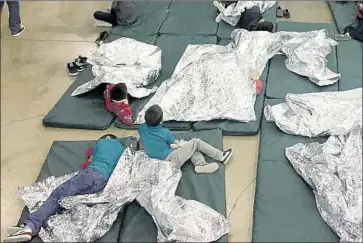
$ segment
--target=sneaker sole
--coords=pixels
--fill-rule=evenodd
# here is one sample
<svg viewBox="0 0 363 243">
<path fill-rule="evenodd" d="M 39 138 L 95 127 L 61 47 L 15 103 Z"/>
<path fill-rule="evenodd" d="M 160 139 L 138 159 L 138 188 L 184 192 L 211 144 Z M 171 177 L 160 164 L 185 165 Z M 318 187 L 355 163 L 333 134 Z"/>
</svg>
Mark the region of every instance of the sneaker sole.
<svg viewBox="0 0 363 243">
<path fill-rule="evenodd" d="M 112 27 L 112 24 L 110 24 L 106 22 L 98 20 L 95 19 L 95 25 L 98 27 Z"/>
<path fill-rule="evenodd" d="M 11 235 L 22 229 L 22 227 L 12 226 L 10 228 L 9 226 L 6 230 L 7 235 Z"/>
<path fill-rule="evenodd" d="M 227 157 L 223 163 L 224 165 L 228 163 L 231 158 L 233 154 L 233 149 L 231 152 Z"/>
<path fill-rule="evenodd" d="M 17 37 L 21 35 L 25 30 L 25 26 L 20 26 L 23 27 L 23 30 L 20 32 L 16 34 L 12 35 L 12 37 Z"/>
<path fill-rule="evenodd" d="M 18 236 L 11 236 L 7 238 L 4 239 L 4 242 L 23 242 L 30 241 L 32 237 L 29 235 L 20 235 Z"/>
<path fill-rule="evenodd" d="M 209 163 L 209 164 L 202 166 L 195 166 L 195 172 L 198 173 L 212 173 L 218 170 L 219 167 L 217 163 Z"/>
</svg>

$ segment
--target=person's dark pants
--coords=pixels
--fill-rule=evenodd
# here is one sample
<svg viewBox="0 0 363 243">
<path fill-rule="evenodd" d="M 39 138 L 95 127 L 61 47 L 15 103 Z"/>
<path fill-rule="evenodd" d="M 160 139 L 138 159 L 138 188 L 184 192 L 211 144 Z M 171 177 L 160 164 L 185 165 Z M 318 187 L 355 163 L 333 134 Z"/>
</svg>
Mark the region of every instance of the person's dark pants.
<svg viewBox="0 0 363 243">
<path fill-rule="evenodd" d="M 12 35 L 18 33 L 21 27 L 20 12 L 20 8 L 19 1 L 6 1 L 8 6 L 9 12 L 9 28 L 11 32 Z M 4 5 L 4 1 L 0 1 L 0 11 L 2 11 Z"/>
<path fill-rule="evenodd" d="M 113 26 L 117 26 L 117 20 L 116 15 L 113 9 L 111 9 L 111 13 L 110 13 L 99 11 L 94 12 L 94 18 L 98 20 L 106 22 L 112 24 Z"/>
<path fill-rule="evenodd" d="M 83 169 L 76 175 L 65 182 L 55 189 L 49 197 L 42 205 L 39 209 L 29 215 L 28 220 L 25 222 L 27 226 L 29 226 L 32 231 L 33 235 L 38 234 L 42 226 L 44 226 L 47 219 L 51 216 L 57 213 L 61 212 L 61 208 L 59 204 L 59 200 L 69 196 L 81 195 L 88 194 L 92 194 L 100 192 L 103 190 L 107 183 L 107 179 L 97 170 L 93 168 Z"/>
</svg>

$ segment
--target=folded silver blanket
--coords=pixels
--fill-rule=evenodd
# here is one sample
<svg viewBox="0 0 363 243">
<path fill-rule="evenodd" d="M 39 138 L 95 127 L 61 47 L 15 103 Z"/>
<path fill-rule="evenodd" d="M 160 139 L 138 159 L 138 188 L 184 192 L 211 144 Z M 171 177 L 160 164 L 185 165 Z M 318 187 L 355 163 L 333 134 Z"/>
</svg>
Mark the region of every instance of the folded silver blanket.
<svg viewBox="0 0 363 243">
<path fill-rule="evenodd" d="M 145 97 L 156 91 L 157 87 L 149 89 L 144 87 L 153 83 L 159 75 L 161 68 L 161 50 L 159 47 L 141 42 L 126 37 L 122 37 L 112 42 L 103 44 L 99 48 L 94 51 L 88 59 L 88 62 L 93 65 L 92 70 L 95 78 L 86 83 L 81 85 L 73 91 L 72 96 L 76 96 L 87 92 L 95 88 L 102 83 L 110 83 L 112 84 L 123 83 L 127 84 L 128 92 L 132 97 L 139 98 Z"/>
<path fill-rule="evenodd" d="M 242 13 L 247 9 L 249 9 L 255 6 L 259 6 L 261 13 L 262 13 L 266 11 L 275 5 L 276 1 L 239 1 L 236 3 L 234 3 L 228 6 L 222 16 L 222 20 L 223 20 L 227 23 L 232 26 L 236 26 L 240 19 Z"/>
<path fill-rule="evenodd" d="M 344 135 L 350 132 L 353 128 L 358 126 L 362 127 L 362 88 L 352 89 L 354 90 L 331 92 L 325 92 L 301 94 L 287 94 L 285 98 L 287 102 L 271 106 L 266 106 L 264 112 L 267 122 L 275 122 L 278 127 L 283 131 L 289 134 L 311 137 L 334 135 Z"/>
<path fill-rule="evenodd" d="M 209 44 L 205 45 L 189 45 L 177 65 L 170 79 L 163 82 L 155 94 L 137 115 L 135 123 L 139 124 L 144 122 L 144 115 L 147 108 L 155 104 L 160 105 L 164 112 L 164 121 L 205 121 L 217 119 L 225 119 L 234 121 L 245 122 L 256 121 L 254 107 L 256 96 L 256 85 L 253 77 L 260 76 L 266 65 L 267 61 L 280 51 L 284 52 L 287 56 L 286 65 L 289 70 L 308 77 L 318 84 L 337 81 L 340 76 L 327 69 L 325 56 L 331 51 L 336 42 L 327 37 L 325 30 L 320 30 L 308 32 L 284 32 L 272 33 L 261 31 L 250 32 L 243 29 L 236 29 L 231 33 L 232 41 L 228 46 L 222 46 Z"/>
<path fill-rule="evenodd" d="M 362 242 L 362 127 L 357 127 L 348 134 L 343 136 L 332 136 L 323 144 L 316 143 L 304 144 L 300 143 L 285 149 L 286 156 L 296 171 L 310 186 L 314 193 L 317 207 L 322 217 L 326 222 L 340 238 L 340 242 Z"/>
<path fill-rule="evenodd" d="M 208 206 L 193 200 L 186 200 L 175 195 L 176 189 L 182 175 L 181 170 L 172 163 L 149 158 L 142 151 L 134 152 L 128 146 L 121 157 L 104 190 L 96 194 L 82 195 L 65 198 L 59 203 L 67 210 L 62 214 L 51 216 L 47 222 L 47 228 L 42 228 L 39 235 L 44 242 L 91 242 L 101 237 L 110 229 L 118 214 L 124 205 L 136 199 L 147 211 L 153 218 L 158 230 L 158 242 L 172 241 L 187 242 L 213 242 L 229 232 L 230 227 L 226 218 Z M 50 177 L 33 185 L 25 187 L 20 190 L 21 197 L 31 212 L 35 211 L 47 198 L 56 187 L 75 174 L 58 177 Z"/>
</svg>

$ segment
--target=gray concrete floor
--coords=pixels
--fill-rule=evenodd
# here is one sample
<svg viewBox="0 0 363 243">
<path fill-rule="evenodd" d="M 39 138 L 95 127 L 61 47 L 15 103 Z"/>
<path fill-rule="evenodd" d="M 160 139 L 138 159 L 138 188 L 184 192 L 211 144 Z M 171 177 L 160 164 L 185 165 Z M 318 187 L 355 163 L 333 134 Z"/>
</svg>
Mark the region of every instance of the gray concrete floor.
<svg viewBox="0 0 363 243">
<path fill-rule="evenodd" d="M 80 54 L 87 56 L 95 47 L 94 41 L 102 29 L 93 25 L 92 13 L 96 10 L 106 9 L 110 6 L 109 2 L 43 1 L 22 1 L 21 6 L 22 23 L 26 26 L 26 31 L 18 38 L 11 37 L 7 25 L 8 13 L 6 5 L 1 15 L 1 143 L 1 239 L 5 238 L 5 229 L 9 226 L 16 224 L 22 210 L 23 204 L 17 192 L 18 187 L 29 185 L 35 181 L 49 149 L 54 140 L 76 140 L 97 139 L 105 131 L 90 131 L 48 128 L 43 127 L 41 121 L 45 114 L 51 109 L 71 83 L 73 79 L 68 76 L 65 70 L 65 64 Z M 224 148 L 230 147 L 235 149 L 234 159 L 227 165 L 226 182 L 227 212 L 232 228 L 229 238 L 231 242 L 247 242 L 251 241 L 256 168 L 256 164 L 258 152 L 258 135 L 248 137 L 224 137 Z M 282 7 L 290 9 L 291 19 L 282 21 L 311 22 L 333 22 L 326 3 L 322 1 L 285 1 L 279 3 Z M 122 136 L 136 133 L 113 128 L 106 131 Z"/>
</svg>

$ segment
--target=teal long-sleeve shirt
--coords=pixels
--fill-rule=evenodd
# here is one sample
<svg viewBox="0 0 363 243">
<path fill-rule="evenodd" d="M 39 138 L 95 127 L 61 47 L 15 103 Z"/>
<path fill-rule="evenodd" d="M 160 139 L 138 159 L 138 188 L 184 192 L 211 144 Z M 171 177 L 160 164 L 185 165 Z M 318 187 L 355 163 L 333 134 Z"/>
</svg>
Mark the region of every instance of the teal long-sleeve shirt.
<svg viewBox="0 0 363 243">
<path fill-rule="evenodd" d="M 124 151 L 124 146 L 119 139 L 101 139 L 97 141 L 97 142 L 92 154 L 93 158 L 89 166 L 95 169 L 103 174 L 106 179 L 108 179 L 116 166 L 119 159 Z"/>
<path fill-rule="evenodd" d="M 159 159 L 164 160 L 169 156 L 172 151 L 170 145 L 175 142 L 175 138 L 170 130 L 160 125 L 156 126 L 149 126 L 145 123 L 140 125 L 138 131 L 141 140 L 143 144 L 145 153 L 151 158 Z"/>
</svg>

